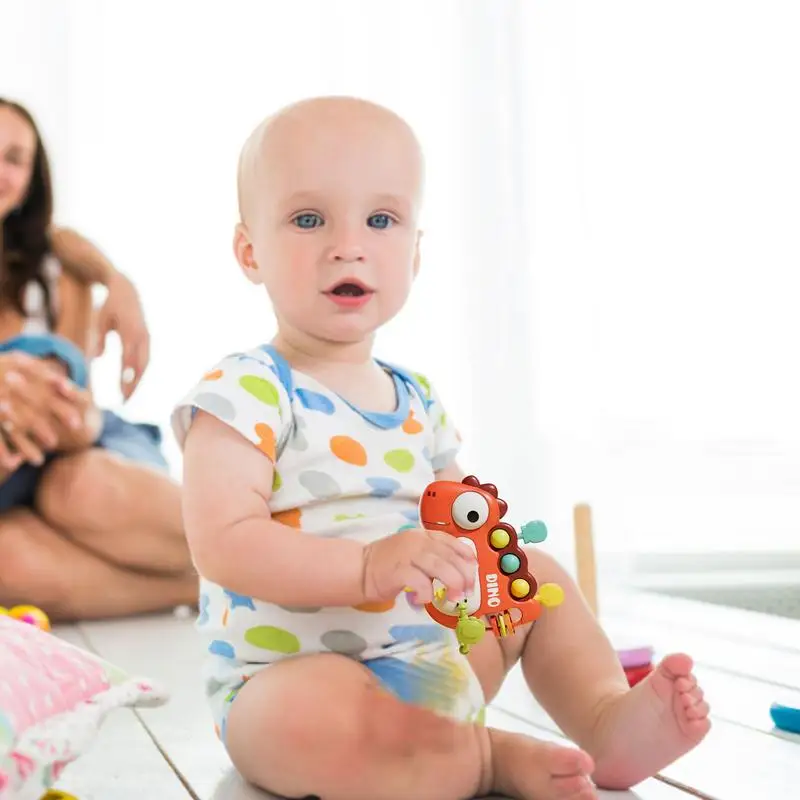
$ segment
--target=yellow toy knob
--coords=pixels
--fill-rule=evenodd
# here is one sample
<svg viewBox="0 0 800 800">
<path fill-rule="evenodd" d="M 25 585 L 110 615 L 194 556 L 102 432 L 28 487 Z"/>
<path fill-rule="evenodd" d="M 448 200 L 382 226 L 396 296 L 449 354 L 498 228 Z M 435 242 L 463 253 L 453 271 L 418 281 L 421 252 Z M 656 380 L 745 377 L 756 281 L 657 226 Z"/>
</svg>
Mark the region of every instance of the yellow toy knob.
<svg viewBox="0 0 800 800">
<path fill-rule="evenodd" d="M 558 584 L 552 583 L 548 583 L 540 586 L 537 594 L 535 598 L 543 605 L 548 608 L 553 608 L 558 606 L 564 602 L 564 591 Z"/>
</svg>

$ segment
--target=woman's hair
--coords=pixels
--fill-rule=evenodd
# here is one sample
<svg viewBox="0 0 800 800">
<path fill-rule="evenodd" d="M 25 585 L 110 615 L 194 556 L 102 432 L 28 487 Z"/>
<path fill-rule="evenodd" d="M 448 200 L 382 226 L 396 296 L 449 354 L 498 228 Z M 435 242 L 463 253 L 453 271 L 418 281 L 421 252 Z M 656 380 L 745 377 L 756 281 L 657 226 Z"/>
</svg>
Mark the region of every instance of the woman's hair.
<svg viewBox="0 0 800 800">
<path fill-rule="evenodd" d="M 0 97 L 0 106 L 11 109 L 24 118 L 33 129 L 36 139 L 36 148 L 29 186 L 23 203 L 3 220 L 3 247 L 2 258 L 5 266 L 0 273 L 0 304 L 10 304 L 24 315 L 23 294 L 26 285 L 31 281 L 39 283 L 43 289 L 48 320 L 52 327 L 55 323 L 48 283 L 43 276 L 44 259 L 51 251 L 50 235 L 53 209 L 53 199 L 50 166 L 39 130 L 30 112 L 19 104 Z"/>
</svg>

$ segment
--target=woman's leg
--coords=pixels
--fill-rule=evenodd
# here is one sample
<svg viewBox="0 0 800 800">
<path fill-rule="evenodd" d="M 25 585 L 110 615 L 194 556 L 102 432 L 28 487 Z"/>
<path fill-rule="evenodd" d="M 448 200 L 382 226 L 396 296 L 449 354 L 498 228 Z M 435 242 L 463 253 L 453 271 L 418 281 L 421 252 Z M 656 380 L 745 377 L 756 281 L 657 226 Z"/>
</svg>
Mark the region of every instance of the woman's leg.
<svg viewBox="0 0 800 800">
<path fill-rule="evenodd" d="M 20 604 L 31 604 L 40 607 L 55 621 L 114 617 L 164 610 L 178 605 L 195 603 L 197 595 L 197 580 L 190 575 L 171 577 L 139 574 L 113 565 L 62 536 L 29 509 L 15 509 L 0 515 L 0 605 L 8 607 Z"/>
<path fill-rule="evenodd" d="M 184 574 L 191 569 L 191 560 L 182 525 L 180 488 L 169 476 L 150 467 L 126 460 L 107 450 L 94 448 L 56 459 L 46 468 L 38 486 L 35 507 L 43 519 L 70 539 L 106 560 L 132 569 L 163 574 Z"/>
</svg>

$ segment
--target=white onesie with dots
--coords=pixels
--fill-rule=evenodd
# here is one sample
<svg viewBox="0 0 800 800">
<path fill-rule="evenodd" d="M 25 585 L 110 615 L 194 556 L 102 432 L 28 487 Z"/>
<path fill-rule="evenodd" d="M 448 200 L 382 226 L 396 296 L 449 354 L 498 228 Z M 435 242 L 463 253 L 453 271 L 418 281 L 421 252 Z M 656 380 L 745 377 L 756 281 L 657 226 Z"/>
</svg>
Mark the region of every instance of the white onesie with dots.
<svg viewBox="0 0 800 800">
<path fill-rule="evenodd" d="M 316 536 L 349 538 L 365 544 L 419 524 L 418 504 L 425 487 L 435 479 L 435 472 L 453 461 L 461 443 L 457 432 L 448 418 L 433 387 L 426 377 L 380 362 L 396 383 L 397 409 L 390 413 L 363 412 L 310 376 L 294 370 L 272 347 L 266 345 L 229 356 L 214 366 L 177 406 L 171 419 L 178 443 L 183 446 L 195 409 L 201 409 L 233 427 L 275 463 L 275 473 L 270 508 L 273 519 Z M 451 631 L 434 623 L 408 592 L 389 602 L 350 608 L 285 607 L 235 593 L 201 577 L 198 629 L 208 639 L 207 693 L 223 740 L 227 708 L 241 686 L 257 671 L 274 662 L 300 654 L 336 652 L 363 662 L 397 696 L 463 719 L 475 719 L 484 706 L 481 690 Z"/>
</svg>

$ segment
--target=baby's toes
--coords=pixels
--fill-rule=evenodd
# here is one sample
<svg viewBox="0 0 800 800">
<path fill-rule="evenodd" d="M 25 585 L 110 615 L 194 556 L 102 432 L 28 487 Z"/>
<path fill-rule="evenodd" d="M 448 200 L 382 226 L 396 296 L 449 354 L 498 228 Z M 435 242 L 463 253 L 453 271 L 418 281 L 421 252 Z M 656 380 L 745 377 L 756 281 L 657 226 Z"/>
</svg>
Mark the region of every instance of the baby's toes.
<svg viewBox="0 0 800 800">
<path fill-rule="evenodd" d="M 708 717 L 710 710 L 709 704 L 704 700 L 699 700 L 685 708 L 685 715 L 688 720 L 700 720 Z"/>
<path fill-rule="evenodd" d="M 680 677 L 675 680 L 675 690 L 680 694 L 686 693 L 691 691 L 697 687 L 697 680 L 693 674 L 690 674 L 685 677 Z"/>
<path fill-rule="evenodd" d="M 683 708 L 688 708 L 693 705 L 704 699 L 704 692 L 698 685 L 696 687 L 679 695 Z"/>
<path fill-rule="evenodd" d="M 595 788 L 589 779 L 584 776 L 573 776 L 565 777 L 553 776 L 552 781 L 553 792 L 551 796 L 560 800 L 594 800 L 597 796 Z"/>
</svg>

